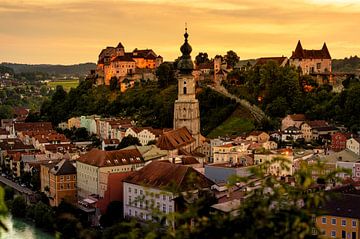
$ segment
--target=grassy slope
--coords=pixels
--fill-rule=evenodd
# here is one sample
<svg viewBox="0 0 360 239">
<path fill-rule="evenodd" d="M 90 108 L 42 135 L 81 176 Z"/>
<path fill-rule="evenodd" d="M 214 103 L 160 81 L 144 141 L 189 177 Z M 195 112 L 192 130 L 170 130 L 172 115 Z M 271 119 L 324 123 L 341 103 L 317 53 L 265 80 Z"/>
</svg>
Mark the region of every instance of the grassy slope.
<svg viewBox="0 0 360 239">
<path fill-rule="evenodd" d="M 68 92 L 70 91 L 70 88 L 75 88 L 79 85 L 79 81 L 77 80 L 65 80 L 61 81 L 52 81 L 48 83 L 48 86 L 55 89 L 57 85 L 59 85 L 63 86 L 64 90 Z"/>
<path fill-rule="evenodd" d="M 213 130 L 206 137 L 213 138 L 220 136 L 225 136 L 240 135 L 245 132 L 249 132 L 255 128 L 254 124 L 254 120 L 248 110 L 240 106 L 233 112 L 233 114 L 232 115 L 228 117 L 225 121 Z"/>
</svg>

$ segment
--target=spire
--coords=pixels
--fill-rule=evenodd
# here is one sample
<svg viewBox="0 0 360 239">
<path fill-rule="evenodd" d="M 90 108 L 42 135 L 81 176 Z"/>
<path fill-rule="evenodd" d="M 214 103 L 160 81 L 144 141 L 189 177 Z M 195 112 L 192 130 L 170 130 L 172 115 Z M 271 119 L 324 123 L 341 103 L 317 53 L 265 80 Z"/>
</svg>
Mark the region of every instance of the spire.
<svg viewBox="0 0 360 239">
<path fill-rule="evenodd" d="M 324 55 L 326 59 L 331 59 L 331 56 L 328 50 L 326 43 L 324 42 L 322 49 Z"/>
<path fill-rule="evenodd" d="M 182 51 L 182 55 L 179 62 L 178 63 L 178 70 L 183 74 L 190 74 L 194 68 L 193 62 L 192 62 L 190 54 L 192 52 L 192 48 L 188 42 L 188 39 L 189 35 L 187 31 L 187 26 L 185 25 L 184 43 L 180 48 L 181 53 Z"/>
<path fill-rule="evenodd" d="M 296 47 L 295 51 L 293 53 L 291 58 L 303 58 L 303 52 L 304 54 L 303 50 L 300 40 L 299 40 Z"/>
</svg>

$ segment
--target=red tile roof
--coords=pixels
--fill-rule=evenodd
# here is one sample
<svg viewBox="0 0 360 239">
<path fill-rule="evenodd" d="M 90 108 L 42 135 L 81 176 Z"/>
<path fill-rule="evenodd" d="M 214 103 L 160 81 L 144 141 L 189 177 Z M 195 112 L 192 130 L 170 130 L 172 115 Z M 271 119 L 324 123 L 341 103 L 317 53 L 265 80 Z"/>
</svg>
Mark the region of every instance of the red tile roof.
<svg viewBox="0 0 360 239">
<path fill-rule="evenodd" d="M 147 165 L 138 171 L 135 172 L 123 180 L 125 182 L 152 188 L 157 188 L 166 190 L 167 187 L 176 187 L 172 189 L 182 192 L 200 188 L 207 188 L 211 187 L 214 183 L 203 175 L 195 170 L 191 167 L 186 166 L 177 164 L 173 164 L 168 162 L 154 161 Z"/>
<path fill-rule="evenodd" d="M 262 65 L 268 64 L 267 63 L 272 61 L 279 65 L 282 65 L 283 63 L 287 58 L 288 57 L 266 57 L 258 58 L 255 64 L 255 66 Z"/>
<path fill-rule="evenodd" d="M 293 115 L 289 115 L 292 120 L 295 121 L 305 121 L 306 119 L 305 115 L 303 114 L 291 114 Z"/>
<path fill-rule="evenodd" d="M 15 123 L 14 125 L 15 131 L 26 131 L 43 130 L 52 130 L 53 128 L 51 122 L 32 122 L 30 123 Z"/>
<path fill-rule="evenodd" d="M 192 136 L 191 134 L 186 127 L 181 128 L 166 132 L 160 137 L 156 145 L 158 147 L 163 150 L 172 150 L 181 148 L 194 142 L 195 142 L 195 140 Z"/>
<path fill-rule="evenodd" d="M 105 139 L 103 140 L 105 144 L 119 144 L 120 143 L 119 139 Z"/>
<path fill-rule="evenodd" d="M 92 150 L 82 156 L 77 160 L 83 163 L 88 164 L 99 167 L 106 167 L 126 165 L 133 164 L 140 164 L 144 162 L 141 153 L 136 149 L 123 150 L 105 151 L 97 149 L 92 149 Z"/>
<path fill-rule="evenodd" d="M 312 128 L 318 128 L 325 127 L 329 126 L 327 122 L 324 120 L 315 120 L 313 121 L 307 121 L 306 123 Z"/>
</svg>

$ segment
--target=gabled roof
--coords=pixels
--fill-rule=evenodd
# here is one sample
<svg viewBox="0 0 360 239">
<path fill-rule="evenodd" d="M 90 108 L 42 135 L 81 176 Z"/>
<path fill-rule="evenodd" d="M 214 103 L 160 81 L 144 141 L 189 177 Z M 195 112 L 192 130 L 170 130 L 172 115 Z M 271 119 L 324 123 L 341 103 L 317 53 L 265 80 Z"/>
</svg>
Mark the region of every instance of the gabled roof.
<svg viewBox="0 0 360 239">
<path fill-rule="evenodd" d="M 113 59 L 110 61 L 114 62 L 116 61 L 123 62 L 134 62 L 133 58 L 127 55 L 123 55 L 125 56 L 117 56 Z"/>
<path fill-rule="evenodd" d="M 169 162 L 158 161 L 154 161 L 135 172 L 123 180 L 125 182 L 152 188 L 156 188 L 165 190 L 169 187 L 176 187 L 172 188 L 180 192 L 202 188 L 210 188 L 214 183 L 203 175 L 195 170 L 191 167 L 186 166 L 177 164 L 173 164 Z"/>
<path fill-rule="evenodd" d="M 191 134 L 186 127 L 181 128 L 166 132 L 161 136 L 160 137 L 156 145 L 161 149 L 166 150 L 172 150 L 181 148 L 194 142 L 195 142 L 195 140 L 192 136 Z"/>
<path fill-rule="evenodd" d="M 76 168 L 73 163 L 66 159 L 62 159 L 58 164 L 54 165 L 52 169 L 50 171 L 51 174 L 58 175 L 63 175 L 76 174 Z"/>
<path fill-rule="evenodd" d="M 300 131 L 300 129 L 298 127 L 294 126 L 290 126 L 288 127 L 283 131 Z"/>
<path fill-rule="evenodd" d="M 262 134 L 262 133 L 266 133 L 263 131 L 254 131 L 250 132 L 249 136 L 258 136 Z"/>
<path fill-rule="evenodd" d="M 312 121 L 307 121 L 306 123 L 312 128 L 316 128 L 327 127 L 329 126 L 327 122 L 324 120 L 314 120 Z"/>
<path fill-rule="evenodd" d="M 123 44 L 120 42 L 119 42 L 116 48 L 124 48 Z"/>
<path fill-rule="evenodd" d="M 0 135 L 9 135 L 10 133 L 5 129 L 4 128 L 0 128 Z"/>
<path fill-rule="evenodd" d="M 272 61 L 276 63 L 277 65 L 281 66 L 284 62 L 285 61 L 287 60 L 287 57 L 281 56 L 283 57 L 266 57 L 258 58 L 255 64 L 255 66 L 263 65 L 267 64 L 267 63 Z"/>
<path fill-rule="evenodd" d="M 335 216 L 339 217 L 352 218 L 360 219 L 360 206 L 359 202 L 360 200 L 360 196 L 356 194 L 342 194 L 341 196 L 334 198 L 331 200 L 325 203 L 324 207 L 320 209 L 325 210 L 324 214 L 327 215 Z"/>
<path fill-rule="evenodd" d="M 306 119 L 305 115 L 303 114 L 293 114 L 291 115 L 287 115 L 294 121 L 305 121 Z"/>
<path fill-rule="evenodd" d="M 51 122 L 29 122 L 27 123 L 15 123 L 14 125 L 15 131 L 26 131 L 43 130 L 52 130 L 53 128 Z"/>
<path fill-rule="evenodd" d="M 0 149 L 3 150 L 11 150 L 15 151 L 20 150 L 29 150 L 34 149 L 32 145 L 25 145 L 22 141 L 17 138 L 10 138 L 8 139 L 0 139 Z"/>
<path fill-rule="evenodd" d="M 203 62 L 205 63 L 201 63 L 197 65 L 196 66 L 196 67 L 198 70 L 203 69 L 213 69 L 214 67 L 214 66 L 213 62 Z"/>
<path fill-rule="evenodd" d="M 119 139 L 105 139 L 103 140 L 104 144 L 117 144 L 117 146 L 120 142 Z"/>
<path fill-rule="evenodd" d="M 303 49 L 300 40 L 299 40 L 295 50 L 292 54 L 291 59 L 331 59 L 331 57 L 325 42 L 321 50 L 311 50 Z"/>
<path fill-rule="evenodd" d="M 360 145 L 360 137 L 353 137 L 352 139 L 359 143 Z"/>
<path fill-rule="evenodd" d="M 92 150 L 85 154 L 81 156 L 77 159 L 78 161 L 83 163 L 88 164 L 99 167 L 106 167 L 126 165 L 135 164 L 140 164 L 144 162 L 142 156 L 138 150 L 136 149 L 123 150 L 105 151 L 98 149 L 92 149 Z"/>
</svg>

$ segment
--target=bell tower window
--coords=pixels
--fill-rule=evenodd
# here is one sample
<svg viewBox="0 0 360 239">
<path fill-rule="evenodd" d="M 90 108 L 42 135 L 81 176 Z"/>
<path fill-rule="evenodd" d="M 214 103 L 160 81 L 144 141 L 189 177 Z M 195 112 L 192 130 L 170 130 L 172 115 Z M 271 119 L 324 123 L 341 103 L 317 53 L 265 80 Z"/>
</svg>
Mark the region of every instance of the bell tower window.
<svg viewBox="0 0 360 239">
<path fill-rule="evenodd" d="M 187 90 L 186 85 L 183 89 L 183 94 L 187 95 L 185 94 L 187 94 Z"/>
</svg>

